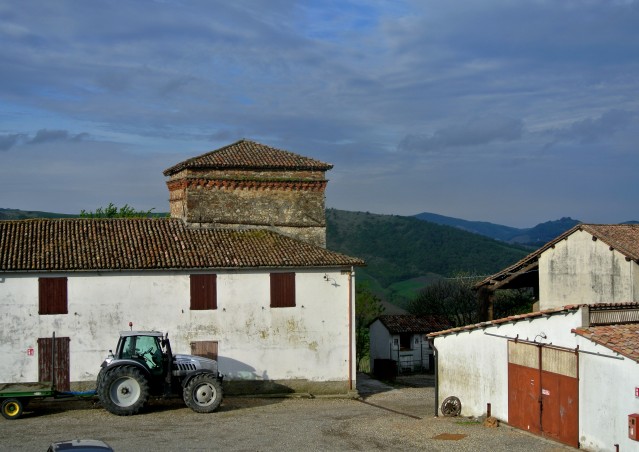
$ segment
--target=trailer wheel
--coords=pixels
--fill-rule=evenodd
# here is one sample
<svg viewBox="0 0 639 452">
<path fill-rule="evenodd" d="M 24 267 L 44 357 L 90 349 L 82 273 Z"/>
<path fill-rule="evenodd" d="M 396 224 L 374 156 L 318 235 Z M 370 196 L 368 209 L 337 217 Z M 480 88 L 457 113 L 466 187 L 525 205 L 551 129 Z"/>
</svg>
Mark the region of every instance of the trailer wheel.
<svg viewBox="0 0 639 452">
<path fill-rule="evenodd" d="M 13 420 L 18 418 L 22 415 L 23 411 L 23 405 L 19 399 L 10 398 L 3 400 L 1 407 L 2 416 L 9 420 Z"/>
<path fill-rule="evenodd" d="M 149 388 L 147 378 L 137 369 L 130 366 L 122 366 L 106 372 L 103 376 L 98 389 L 98 395 L 102 404 L 107 410 L 113 414 L 125 416 L 136 414 L 146 403 L 149 397 Z"/>
<path fill-rule="evenodd" d="M 184 389 L 183 393 L 183 397 L 186 405 L 194 411 L 200 413 L 210 413 L 216 410 L 219 406 L 222 400 L 222 388 L 218 379 L 213 374 L 200 374 L 191 379 Z"/>
</svg>

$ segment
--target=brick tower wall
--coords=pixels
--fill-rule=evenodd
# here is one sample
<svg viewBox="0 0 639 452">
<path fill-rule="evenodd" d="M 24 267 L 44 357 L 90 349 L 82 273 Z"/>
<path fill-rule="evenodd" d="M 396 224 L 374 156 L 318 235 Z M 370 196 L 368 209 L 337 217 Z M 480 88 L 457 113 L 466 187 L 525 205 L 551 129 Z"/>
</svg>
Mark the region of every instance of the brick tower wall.
<svg viewBox="0 0 639 452">
<path fill-rule="evenodd" d="M 268 228 L 289 236 L 324 247 L 326 243 L 325 200 L 326 182 L 323 171 L 218 171 L 196 172 L 187 170 L 173 176 L 167 183 L 170 193 L 171 216 L 181 218 L 190 224 L 202 227 L 251 228 Z"/>
</svg>

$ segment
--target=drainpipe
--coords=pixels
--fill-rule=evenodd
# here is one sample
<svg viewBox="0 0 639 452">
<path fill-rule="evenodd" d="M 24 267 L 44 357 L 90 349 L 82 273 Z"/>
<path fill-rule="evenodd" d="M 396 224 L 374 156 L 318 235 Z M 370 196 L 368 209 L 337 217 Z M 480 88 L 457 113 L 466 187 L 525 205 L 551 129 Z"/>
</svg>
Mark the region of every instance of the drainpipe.
<svg viewBox="0 0 639 452">
<path fill-rule="evenodd" d="M 354 271 L 352 266 L 348 276 L 348 287 L 349 291 L 348 300 L 348 312 L 349 310 L 348 319 L 348 324 L 349 328 L 348 333 L 349 337 L 348 344 L 349 342 L 348 364 L 349 391 L 353 391 L 353 371 L 352 373 L 353 365 L 353 297 L 353 283 L 352 283 Z"/>
<path fill-rule="evenodd" d="M 434 414 L 437 418 L 439 414 L 439 390 L 438 367 L 438 351 L 434 343 L 434 338 L 428 338 L 429 343 L 434 353 L 434 364 L 435 386 L 435 405 Z"/>
</svg>

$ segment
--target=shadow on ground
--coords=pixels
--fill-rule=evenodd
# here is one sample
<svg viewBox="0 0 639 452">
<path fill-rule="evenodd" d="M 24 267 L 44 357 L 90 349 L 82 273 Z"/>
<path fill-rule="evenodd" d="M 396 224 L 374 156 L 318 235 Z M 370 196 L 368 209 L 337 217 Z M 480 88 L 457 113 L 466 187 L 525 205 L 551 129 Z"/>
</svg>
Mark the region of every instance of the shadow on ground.
<svg viewBox="0 0 639 452">
<path fill-rule="evenodd" d="M 397 376 L 393 381 L 381 381 L 368 374 L 359 372 L 357 375 L 357 391 L 361 398 L 365 398 L 369 396 L 398 389 L 403 387 L 420 388 L 435 387 L 435 382 L 434 375 L 428 374 L 419 374 L 403 375 Z"/>
</svg>

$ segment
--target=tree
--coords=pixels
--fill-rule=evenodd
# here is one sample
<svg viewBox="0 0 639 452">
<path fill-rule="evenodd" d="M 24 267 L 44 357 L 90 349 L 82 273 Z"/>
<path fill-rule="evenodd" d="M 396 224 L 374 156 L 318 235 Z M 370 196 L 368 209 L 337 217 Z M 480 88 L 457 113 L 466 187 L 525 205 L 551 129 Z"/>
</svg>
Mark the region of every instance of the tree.
<svg viewBox="0 0 639 452">
<path fill-rule="evenodd" d="M 137 210 L 127 204 L 118 209 L 113 203 L 109 203 L 109 205 L 105 208 L 100 207 L 94 211 L 89 211 L 81 210 L 80 215 L 83 218 L 150 218 L 152 215 L 153 208 L 146 211 L 142 210 Z"/>
<path fill-rule="evenodd" d="M 367 284 L 362 284 L 358 283 L 356 286 L 355 315 L 356 341 L 356 356 L 357 370 L 359 371 L 361 362 L 365 357 L 369 356 L 370 348 L 369 325 L 373 320 L 384 312 L 384 308 L 380 300 L 370 289 Z"/>
<path fill-rule="evenodd" d="M 534 295 L 531 288 L 522 288 L 520 289 L 497 290 L 495 293 L 495 297 L 493 303 L 493 311 L 495 319 L 514 315 L 532 312 L 532 308 L 534 301 Z"/>
<path fill-rule="evenodd" d="M 416 315 L 429 315 L 444 316 L 455 326 L 460 326 L 477 323 L 479 315 L 477 296 L 472 286 L 477 282 L 478 278 L 460 273 L 456 278 L 438 280 L 424 288 L 408 305 L 408 311 Z"/>
<path fill-rule="evenodd" d="M 409 302 L 408 311 L 417 315 L 438 315 L 445 316 L 455 326 L 462 326 L 481 322 L 478 295 L 474 287 L 480 278 L 461 274 L 455 278 L 439 280 L 423 289 L 418 296 Z M 532 290 L 527 289 L 496 290 L 493 302 L 493 318 L 500 318 L 532 311 L 532 305 L 534 301 Z"/>
</svg>

